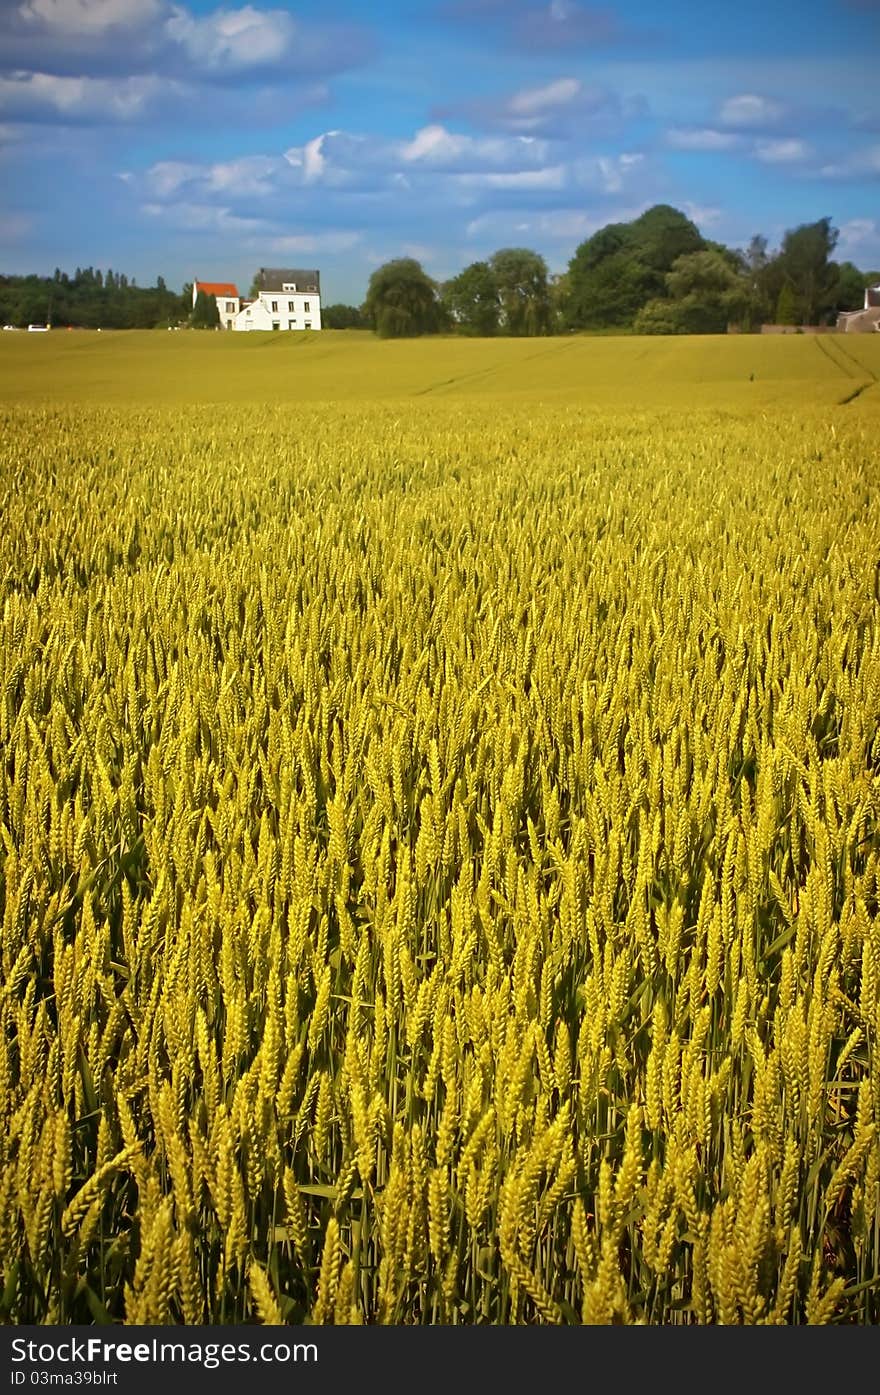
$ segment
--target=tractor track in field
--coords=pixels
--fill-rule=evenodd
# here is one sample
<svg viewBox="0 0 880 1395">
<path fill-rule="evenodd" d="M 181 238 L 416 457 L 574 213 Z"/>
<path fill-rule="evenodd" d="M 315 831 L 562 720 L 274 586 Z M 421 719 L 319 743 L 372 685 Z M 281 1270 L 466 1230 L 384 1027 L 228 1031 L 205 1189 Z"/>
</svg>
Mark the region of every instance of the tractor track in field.
<svg viewBox="0 0 880 1395">
<path fill-rule="evenodd" d="M 442 388 L 459 383 L 468 382 L 486 377 L 511 366 L 508 360 L 485 368 L 462 374 L 430 384 L 426 387 L 416 390 L 412 395 L 417 397 L 430 394 Z M 518 362 L 524 362 L 559 354 L 572 349 L 576 341 L 572 339 L 563 345 L 544 350 L 526 356 Z"/>
<path fill-rule="evenodd" d="M 877 375 L 840 344 L 835 341 L 834 348 L 844 361 L 842 362 L 831 350 L 831 345 L 817 335 L 814 340 L 817 348 L 829 362 L 851 380 L 855 378 L 863 379 L 855 389 L 838 400 L 837 405 L 849 405 L 877 383 Z M 867 381 L 863 380 L 867 374 Z"/>
</svg>

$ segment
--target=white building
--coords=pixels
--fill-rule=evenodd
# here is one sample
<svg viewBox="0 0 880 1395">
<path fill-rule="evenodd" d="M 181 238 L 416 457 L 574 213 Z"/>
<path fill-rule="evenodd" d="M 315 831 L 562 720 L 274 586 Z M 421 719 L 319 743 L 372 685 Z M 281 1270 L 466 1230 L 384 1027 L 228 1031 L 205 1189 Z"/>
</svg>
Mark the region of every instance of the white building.
<svg viewBox="0 0 880 1395">
<path fill-rule="evenodd" d="M 863 332 L 880 331 L 880 285 L 865 287 L 864 304 L 862 310 L 842 313 L 837 316 L 837 330 L 845 332 Z"/>
<path fill-rule="evenodd" d="M 264 330 L 284 331 L 321 329 L 320 273 L 316 270 L 261 268 L 256 279 L 257 298 L 252 301 L 244 300 L 230 327 L 237 331 Z"/>
<path fill-rule="evenodd" d="M 236 286 L 232 283 L 221 283 L 205 282 L 194 279 L 193 283 L 192 300 L 195 307 L 198 294 L 202 292 L 215 298 L 222 328 L 231 330 L 234 326 L 233 322 L 240 310 L 242 302 Z"/>
</svg>

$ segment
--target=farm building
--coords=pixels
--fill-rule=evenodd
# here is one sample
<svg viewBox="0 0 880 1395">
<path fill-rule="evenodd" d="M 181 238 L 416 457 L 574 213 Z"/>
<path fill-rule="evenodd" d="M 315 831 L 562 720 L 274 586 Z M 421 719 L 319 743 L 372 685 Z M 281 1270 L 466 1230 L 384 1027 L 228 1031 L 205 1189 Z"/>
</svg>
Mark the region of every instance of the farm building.
<svg viewBox="0 0 880 1395">
<path fill-rule="evenodd" d="M 236 331 L 263 330 L 285 331 L 321 329 L 320 274 L 318 270 L 261 268 L 256 279 L 257 297 L 252 301 L 244 301 L 231 326 Z"/>
<path fill-rule="evenodd" d="M 837 320 L 837 330 L 845 332 L 863 332 L 880 331 L 880 284 L 865 288 L 864 306 L 861 310 L 839 313 Z"/>
<path fill-rule="evenodd" d="M 192 297 L 194 307 L 199 292 L 203 292 L 208 295 L 214 297 L 217 303 L 221 327 L 228 329 L 233 328 L 233 321 L 241 307 L 241 300 L 237 288 L 233 283 L 213 282 L 204 282 L 194 278 Z"/>
</svg>

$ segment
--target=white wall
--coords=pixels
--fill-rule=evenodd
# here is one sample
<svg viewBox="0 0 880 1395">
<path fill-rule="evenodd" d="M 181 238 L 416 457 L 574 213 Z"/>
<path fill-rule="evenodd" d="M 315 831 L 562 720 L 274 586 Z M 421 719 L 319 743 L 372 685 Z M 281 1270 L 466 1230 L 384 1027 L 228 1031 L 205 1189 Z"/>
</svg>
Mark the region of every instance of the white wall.
<svg viewBox="0 0 880 1395">
<path fill-rule="evenodd" d="M 319 295 L 313 292 L 261 292 L 258 300 L 241 310 L 233 323 L 234 330 L 271 330 L 276 327 L 280 331 L 313 329 L 318 331 L 322 328 Z"/>
</svg>

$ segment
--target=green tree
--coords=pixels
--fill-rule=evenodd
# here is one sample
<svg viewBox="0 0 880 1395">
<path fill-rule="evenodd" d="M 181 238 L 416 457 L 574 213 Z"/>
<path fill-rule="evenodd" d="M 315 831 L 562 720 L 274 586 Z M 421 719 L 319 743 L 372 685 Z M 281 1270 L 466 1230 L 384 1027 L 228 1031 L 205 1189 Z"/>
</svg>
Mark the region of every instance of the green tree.
<svg viewBox="0 0 880 1395">
<path fill-rule="evenodd" d="M 780 262 L 786 279 L 791 283 L 800 323 L 815 324 L 834 307 L 839 268 L 830 259 L 837 242 L 839 232 L 831 226 L 831 219 L 826 217 L 809 224 L 803 224 L 785 233 L 780 254 Z"/>
<path fill-rule="evenodd" d="M 666 277 L 666 285 L 669 297 L 675 304 L 686 326 L 686 333 L 723 333 L 729 322 L 742 316 L 748 303 L 747 287 L 729 255 L 714 248 L 680 256 Z"/>
<path fill-rule="evenodd" d="M 790 281 L 785 280 L 780 289 L 776 305 L 775 322 L 781 325 L 794 325 L 798 324 L 797 302 L 793 286 Z"/>
<path fill-rule="evenodd" d="M 608 224 L 576 249 L 568 270 L 569 292 L 566 313 L 568 324 L 574 328 L 622 327 L 631 324 L 641 308 L 653 299 L 662 298 L 665 288 L 664 278 L 679 257 L 703 250 L 706 245 L 695 225 L 681 212 L 667 205 L 655 205 L 630 223 Z"/>
<path fill-rule="evenodd" d="M 663 274 L 667 273 L 679 257 L 702 250 L 706 245 L 694 223 L 678 210 L 668 205 L 652 206 L 630 224 L 632 242 L 639 260 L 654 271 Z"/>
<path fill-rule="evenodd" d="M 741 317 L 747 303 L 747 289 L 742 277 L 734 268 L 732 258 L 716 248 L 680 256 L 665 279 L 668 295 L 666 299 L 653 298 L 639 312 L 633 325 L 637 333 L 664 334 L 687 333 L 691 334 L 724 333 L 731 319 Z"/>
<path fill-rule="evenodd" d="M 491 266 L 486 262 L 471 263 L 456 277 L 444 284 L 442 291 L 442 301 L 453 327 L 463 334 L 487 337 L 497 334 L 499 328 L 500 312 L 499 285 Z"/>
<path fill-rule="evenodd" d="M 359 307 L 342 304 L 334 304 L 323 308 L 321 312 L 322 326 L 326 329 L 341 329 L 364 328 L 365 324 L 363 315 Z"/>
<path fill-rule="evenodd" d="M 399 258 L 388 262 L 376 269 L 371 276 L 363 309 L 368 320 L 380 337 L 406 337 L 436 332 L 441 322 L 436 285 L 427 275 L 417 260 L 410 258 Z"/>
<path fill-rule="evenodd" d="M 210 329 L 219 327 L 220 317 L 215 297 L 201 290 L 197 294 L 196 301 L 190 317 L 190 323 L 193 328 Z"/>
<path fill-rule="evenodd" d="M 544 335 L 550 332 L 552 318 L 547 266 L 544 258 L 532 250 L 520 248 L 506 248 L 498 251 L 491 257 L 488 265 L 497 285 L 500 311 L 500 324 L 505 333 L 518 336 Z"/>
<path fill-rule="evenodd" d="M 862 309 L 864 302 L 865 276 L 852 262 L 846 261 L 839 264 L 838 269 L 838 280 L 835 295 L 835 310 L 840 311 L 848 311 Z"/>
</svg>

